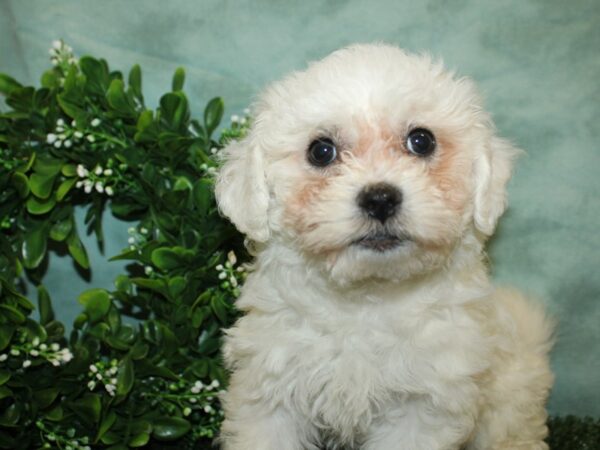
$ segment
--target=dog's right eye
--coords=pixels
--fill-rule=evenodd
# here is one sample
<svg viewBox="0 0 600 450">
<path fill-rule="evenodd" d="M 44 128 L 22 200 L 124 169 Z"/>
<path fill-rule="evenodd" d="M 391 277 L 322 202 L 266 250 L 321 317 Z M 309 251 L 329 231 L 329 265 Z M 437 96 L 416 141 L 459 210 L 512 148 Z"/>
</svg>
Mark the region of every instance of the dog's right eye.
<svg viewBox="0 0 600 450">
<path fill-rule="evenodd" d="M 309 145 L 308 152 L 308 159 L 311 164 L 318 167 L 324 167 L 334 162 L 337 157 L 337 150 L 334 142 L 328 138 L 320 138 L 315 140 Z"/>
</svg>

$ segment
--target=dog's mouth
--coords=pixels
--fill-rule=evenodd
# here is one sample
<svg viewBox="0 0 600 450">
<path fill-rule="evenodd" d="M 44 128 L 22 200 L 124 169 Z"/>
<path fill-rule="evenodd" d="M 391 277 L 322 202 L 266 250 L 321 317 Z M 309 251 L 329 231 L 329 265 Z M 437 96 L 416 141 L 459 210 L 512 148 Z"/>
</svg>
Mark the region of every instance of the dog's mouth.
<svg viewBox="0 0 600 450">
<path fill-rule="evenodd" d="M 403 242 L 407 241 L 406 237 L 383 232 L 378 232 L 376 233 L 369 234 L 354 241 L 352 244 L 378 252 L 385 252 L 401 246 Z"/>
</svg>

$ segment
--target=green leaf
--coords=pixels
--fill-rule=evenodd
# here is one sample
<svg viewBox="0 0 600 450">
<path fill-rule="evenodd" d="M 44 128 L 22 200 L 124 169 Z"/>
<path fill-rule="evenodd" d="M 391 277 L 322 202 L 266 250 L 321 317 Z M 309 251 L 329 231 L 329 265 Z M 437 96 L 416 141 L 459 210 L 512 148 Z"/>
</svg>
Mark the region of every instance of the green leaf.
<svg viewBox="0 0 600 450">
<path fill-rule="evenodd" d="M 66 239 L 72 231 L 73 227 L 73 221 L 72 216 L 68 218 L 54 224 L 51 228 L 49 234 L 50 238 L 56 241 L 62 241 Z"/>
<path fill-rule="evenodd" d="M 133 363 L 129 357 L 126 357 L 120 362 L 117 377 L 117 388 L 116 392 L 118 396 L 119 395 L 124 396 L 128 394 L 132 387 L 135 379 Z"/>
<path fill-rule="evenodd" d="M 28 178 L 24 174 L 19 172 L 14 172 L 11 177 L 12 182 L 18 193 L 21 198 L 26 198 L 29 194 L 30 190 Z"/>
<path fill-rule="evenodd" d="M 17 89 L 22 87 L 21 84 L 11 77 L 5 74 L 0 74 L 0 93 L 1 93 L 7 96 Z"/>
<path fill-rule="evenodd" d="M 4 324 L 0 324 L 0 351 L 4 350 L 10 343 L 16 327 L 12 324 L 6 323 L 2 323 Z"/>
<path fill-rule="evenodd" d="M 157 267 L 164 270 L 171 270 L 186 264 L 195 253 L 182 247 L 177 247 L 167 248 L 163 247 L 154 250 L 151 255 L 152 263 Z"/>
<path fill-rule="evenodd" d="M 0 370 L 0 385 L 2 385 L 6 383 L 11 377 L 11 372 L 10 372 L 7 370 Z"/>
<path fill-rule="evenodd" d="M 104 65 L 99 61 L 94 58 L 87 56 L 85 56 L 80 59 L 79 64 L 81 70 L 86 77 L 86 89 L 92 93 L 98 95 L 104 95 L 109 81 L 109 74 Z"/>
<path fill-rule="evenodd" d="M 33 215 L 41 215 L 46 213 L 52 210 L 56 204 L 56 201 L 54 197 L 50 197 L 44 200 L 41 200 L 32 196 L 27 199 L 26 206 L 28 212 Z"/>
<path fill-rule="evenodd" d="M 42 74 L 40 82 L 43 87 L 50 89 L 58 88 L 60 85 L 61 78 L 54 69 L 50 69 Z"/>
<path fill-rule="evenodd" d="M 178 67 L 180 68 L 177 68 L 174 74 L 172 82 L 172 90 L 175 91 L 181 91 L 183 87 L 185 79 L 185 71 L 182 67 Z"/>
<path fill-rule="evenodd" d="M 180 131 L 187 127 L 186 125 L 189 118 L 189 110 L 187 100 L 185 96 L 181 91 L 176 91 L 178 92 L 169 93 L 162 96 L 160 100 L 160 105 L 161 119 L 168 128 L 172 130 L 178 130 Z"/>
<path fill-rule="evenodd" d="M 83 397 L 73 402 L 69 403 L 69 407 L 82 419 L 89 423 L 96 423 L 100 421 L 102 407 L 100 394 L 85 394 Z"/>
<path fill-rule="evenodd" d="M 207 105 L 204 112 L 204 124 L 209 138 L 212 133 L 218 126 L 222 118 L 224 111 L 224 102 L 220 97 L 216 97 L 211 99 Z"/>
<path fill-rule="evenodd" d="M 66 241 L 68 248 L 69 252 L 74 259 L 82 268 L 87 269 L 89 268 L 89 262 L 86 250 L 78 236 L 77 231 L 74 226 Z"/>
<path fill-rule="evenodd" d="M 146 445 L 148 443 L 150 436 L 149 434 L 144 432 L 137 435 L 132 438 L 128 443 L 129 447 L 142 447 Z"/>
<path fill-rule="evenodd" d="M 138 99 L 143 104 L 142 83 L 142 75 L 140 66 L 137 64 L 131 68 L 128 79 L 129 88 L 131 89 L 133 93 Z"/>
<path fill-rule="evenodd" d="M 26 316 L 20 311 L 14 307 L 10 305 L 4 304 L 0 304 L 0 317 L 4 317 L 8 320 L 16 324 L 21 324 L 25 322 Z"/>
<path fill-rule="evenodd" d="M 54 313 L 51 302 L 50 297 L 46 289 L 41 285 L 37 286 L 38 296 L 38 305 L 40 317 L 40 324 L 45 325 L 54 320 Z"/>
<path fill-rule="evenodd" d="M 190 190 L 193 188 L 192 184 L 188 178 L 184 176 L 178 176 L 173 186 L 173 190 L 175 191 L 179 191 Z"/>
<path fill-rule="evenodd" d="M 55 387 L 51 387 L 34 392 L 33 397 L 36 404 L 43 409 L 51 405 L 57 397 L 59 393 L 59 389 Z"/>
<path fill-rule="evenodd" d="M 74 177 L 77 173 L 77 169 L 75 164 L 66 164 L 62 166 L 61 171 L 62 174 L 67 177 Z"/>
<path fill-rule="evenodd" d="M 0 386 L 0 400 L 1 400 L 8 397 L 12 397 L 13 393 L 8 387 L 4 386 Z"/>
<path fill-rule="evenodd" d="M 194 202 L 197 208 L 198 216 L 206 216 L 212 203 L 213 197 L 213 184 L 210 180 L 204 179 L 200 179 L 195 183 L 193 191 Z"/>
<path fill-rule="evenodd" d="M 24 266 L 29 269 L 33 269 L 39 266 L 43 259 L 46 253 L 47 243 L 47 235 L 45 227 L 38 227 L 27 234 L 23 242 L 21 252 Z"/>
<path fill-rule="evenodd" d="M 118 79 L 113 79 L 106 95 L 109 105 L 122 116 L 130 117 L 135 115 L 135 109 L 124 90 L 124 84 L 122 80 Z"/>
<path fill-rule="evenodd" d="M 115 412 L 111 410 L 102 421 L 99 427 L 98 432 L 95 439 L 95 442 L 98 442 L 113 425 L 118 417 Z"/>
<path fill-rule="evenodd" d="M 191 425 L 187 420 L 180 417 L 160 417 L 153 422 L 153 435 L 156 439 L 164 441 L 173 441 L 179 439 L 191 430 Z"/>
<path fill-rule="evenodd" d="M 88 119 L 89 114 L 76 103 L 71 99 L 64 94 L 60 94 L 62 95 L 57 96 L 57 100 L 61 108 L 64 112 L 66 114 L 73 119 L 75 119 L 79 123 L 86 123 Z"/>
<path fill-rule="evenodd" d="M 44 173 L 33 173 L 29 179 L 29 185 L 32 193 L 36 196 L 41 199 L 47 199 L 50 195 L 56 175 L 48 175 Z"/>
<path fill-rule="evenodd" d="M 56 192 L 56 200 L 60 202 L 68 193 L 75 184 L 77 180 L 76 178 L 69 178 L 65 180 L 59 185 L 59 186 Z"/>
<path fill-rule="evenodd" d="M 95 289 L 88 290 L 79 295 L 78 300 L 85 308 L 85 312 L 91 322 L 95 322 L 101 319 L 107 314 L 111 305 L 110 294 L 104 289 L 97 288 Z"/>
</svg>

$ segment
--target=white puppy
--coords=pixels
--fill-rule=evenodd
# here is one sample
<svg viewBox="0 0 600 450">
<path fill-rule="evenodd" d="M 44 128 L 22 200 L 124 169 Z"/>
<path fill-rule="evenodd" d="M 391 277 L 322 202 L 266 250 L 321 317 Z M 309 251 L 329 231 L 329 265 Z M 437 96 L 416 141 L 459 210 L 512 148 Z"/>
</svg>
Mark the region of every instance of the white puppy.
<svg viewBox="0 0 600 450">
<path fill-rule="evenodd" d="M 268 88 L 256 106 L 254 122 L 247 137 L 224 149 L 225 163 L 217 180 L 216 193 L 220 209 L 252 242 L 257 254 L 253 273 L 248 278 L 237 305 L 246 314 L 227 333 L 223 356 L 232 372 L 228 391 L 223 397 L 225 412 L 221 441 L 225 450 L 307 450 L 311 449 L 420 450 L 547 450 L 544 439 L 547 433 L 545 403 L 553 379 L 548 362 L 552 326 L 540 309 L 517 293 L 491 287 L 483 249 L 507 203 L 505 189 L 516 150 L 497 136 L 471 80 L 456 77 L 425 56 L 414 56 L 387 45 L 357 45 L 336 52 Z"/>
</svg>

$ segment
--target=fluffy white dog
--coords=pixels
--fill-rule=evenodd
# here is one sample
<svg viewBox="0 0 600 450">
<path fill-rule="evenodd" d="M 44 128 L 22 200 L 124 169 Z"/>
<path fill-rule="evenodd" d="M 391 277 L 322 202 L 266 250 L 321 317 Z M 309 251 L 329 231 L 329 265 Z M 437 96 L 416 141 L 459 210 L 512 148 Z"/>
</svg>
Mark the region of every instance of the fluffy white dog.
<svg viewBox="0 0 600 450">
<path fill-rule="evenodd" d="M 257 259 L 237 305 L 246 314 L 228 331 L 223 354 L 232 373 L 228 391 L 223 397 L 225 412 L 221 441 L 225 450 L 299 450 L 348 448 L 370 450 L 547 450 L 544 440 L 547 433 L 545 403 L 553 378 L 548 363 L 552 326 L 540 308 L 513 291 L 494 289 L 488 279 L 484 247 L 506 205 L 505 187 L 516 150 L 497 136 L 471 80 L 454 76 L 428 57 L 411 55 L 388 45 L 356 45 L 336 52 L 268 88 L 256 106 L 255 120 L 247 137 L 224 149 L 225 163 L 217 180 L 216 193 L 220 209 L 251 240 Z"/>
</svg>

